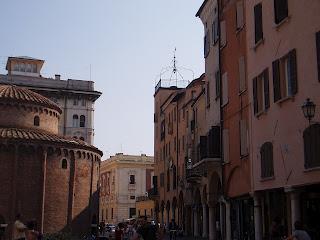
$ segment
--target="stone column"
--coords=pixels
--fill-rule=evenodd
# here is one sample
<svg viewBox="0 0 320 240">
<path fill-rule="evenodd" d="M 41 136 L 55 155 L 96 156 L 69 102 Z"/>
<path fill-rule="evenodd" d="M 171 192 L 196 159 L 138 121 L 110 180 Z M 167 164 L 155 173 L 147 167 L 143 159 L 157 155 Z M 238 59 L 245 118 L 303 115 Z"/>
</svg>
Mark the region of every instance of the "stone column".
<svg viewBox="0 0 320 240">
<path fill-rule="evenodd" d="M 197 210 L 198 212 L 198 207 L 195 207 L 193 210 L 193 220 L 194 232 L 194 236 L 197 237 L 199 236 L 198 225 L 198 214 Z"/>
<path fill-rule="evenodd" d="M 216 220 L 214 204 L 210 204 L 209 207 L 209 240 L 215 240 L 216 238 Z"/>
<path fill-rule="evenodd" d="M 168 208 L 167 213 L 167 220 L 166 224 L 167 230 L 169 228 L 170 218 L 169 214 L 170 216 L 170 211 Z"/>
<path fill-rule="evenodd" d="M 207 215 L 207 207 L 206 203 L 204 203 L 202 204 L 203 218 L 203 231 L 202 236 L 203 238 L 207 238 L 208 237 L 207 220 L 208 222 Z"/>
<path fill-rule="evenodd" d="M 228 202 L 225 203 L 226 207 L 226 215 L 225 219 L 226 219 L 225 223 L 226 239 L 227 240 L 231 240 L 231 229 L 230 214 L 230 203 Z"/>
<path fill-rule="evenodd" d="M 225 217 L 224 208 L 224 204 L 223 202 L 219 202 L 219 207 L 220 215 L 219 224 L 220 230 L 219 228 L 221 239 L 225 239 L 225 231 L 224 233 L 225 227 Z"/>
<path fill-rule="evenodd" d="M 262 240 L 262 220 L 261 203 L 261 197 L 259 195 L 255 194 L 254 197 L 254 218 L 255 236 L 255 240 Z"/>
<path fill-rule="evenodd" d="M 161 222 L 163 226 L 164 223 L 164 210 L 162 210 L 161 213 Z"/>
<path fill-rule="evenodd" d="M 291 192 L 290 192 L 291 210 L 291 220 L 292 232 L 295 228 L 294 227 L 294 223 L 299 220 L 300 222 L 301 218 L 300 200 L 300 196 L 299 192 L 293 191 Z"/>
</svg>

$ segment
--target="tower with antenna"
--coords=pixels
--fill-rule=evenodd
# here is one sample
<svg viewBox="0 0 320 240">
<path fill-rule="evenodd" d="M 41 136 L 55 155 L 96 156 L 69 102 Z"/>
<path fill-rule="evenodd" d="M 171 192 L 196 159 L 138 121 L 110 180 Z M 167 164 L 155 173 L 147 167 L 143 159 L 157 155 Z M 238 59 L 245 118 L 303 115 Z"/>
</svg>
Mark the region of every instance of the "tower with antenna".
<svg viewBox="0 0 320 240">
<path fill-rule="evenodd" d="M 158 74 L 155 80 L 155 92 L 156 92 L 161 88 L 185 88 L 194 78 L 194 72 L 190 69 L 178 65 L 178 63 L 176 55 L 177 49 L 175 48 L 173 52 L 173 59 L 170 66 L 162 68 L 159 75 Z"/>
</svg>

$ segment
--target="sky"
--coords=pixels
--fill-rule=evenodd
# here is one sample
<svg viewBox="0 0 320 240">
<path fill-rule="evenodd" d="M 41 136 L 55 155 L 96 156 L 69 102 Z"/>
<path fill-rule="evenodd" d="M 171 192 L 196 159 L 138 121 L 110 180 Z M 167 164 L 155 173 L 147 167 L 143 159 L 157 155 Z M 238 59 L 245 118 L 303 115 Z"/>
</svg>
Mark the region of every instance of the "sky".
<svg viewBox="0 0 320 240">
<path fill-rule="evenodd" d="M 173 52 L 176 47 L 177 66 L 192 69 L 196 78 L 204 72 L 203 45 L 203 26 L 200 19 L 194 16 L 204 0 L 56 0 L 52 1 L 38 0 L 2 0 L 0 6 L 0 73 L 6 73 L 5 64 L 8 56 L 28 56 L 42 59 L 46 61 L 41 73 L 46 77 L 52 77 L 56 74 L 60 74 L 62 79 L 81 79 L 94 81 L 96 90 L 104 93 L 95 103 L 94 121 L 95 135 L 94 144 L 104 152 L 104 159 L 119 152 L 127 154 L 142 154 L 153 155 L 153 97 L 155 85 L 159 79 L 159 74 L 163 68 L 172 65 Z M 181 72 L 185 79 L 191 79 L 192 75 L 181 68 Z"/>
</svg>

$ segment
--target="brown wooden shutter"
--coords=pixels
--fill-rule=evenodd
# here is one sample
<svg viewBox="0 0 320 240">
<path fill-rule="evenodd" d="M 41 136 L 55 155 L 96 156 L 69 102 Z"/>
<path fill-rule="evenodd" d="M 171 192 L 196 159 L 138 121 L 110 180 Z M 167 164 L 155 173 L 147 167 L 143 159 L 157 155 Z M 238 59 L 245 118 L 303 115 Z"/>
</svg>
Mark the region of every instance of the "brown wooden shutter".
<svg viewBox="0 0 320 240">
<path fill-rule="evenodd" d="M 265 69 L 263 73 L 264 83 L 264 101 L 265 109 L 268 109 L 270 107 L 270 103 L 269 88 L 269 74 L 268 69 L 269 68 Z"/>
<path fill-rule="evenodd" d="M 200 136 L 200 160 L 207 157 L 207 136 Z"/>
<path fill-rule="evenodd" d="M 263 37 L 262 17 L 262 4 L 260 3 L 254 7 L 254 11 L 255 29 L 255 43 L 259 42 Z"/>
<path fill-rule="evenodd" d="M 289 57 L 290 75 L 290 79 L 289 79 L 291 86 L 291 94 L 294 95 L 296 94 L 298 90 L 297 73 L 297 64 L 296 55 L 296 51 L 294 48 L 293 50 L 289 52 Z"/>
<path fill-rule="evenodd" d="M 236 3 L 236 15 L 237 29 L 241 29 L 243 27 L 244 23 L 244 4 L 242 0 Z"/>
<path fill-rule="evenodd" d="M 317 61 L 318 76 L 318 80 L 320 83 L 320 31 L 316 33 L 316 41 Z"/>
<path fill-rule="evenodd" d="M 258 112 L 258 105 L 257 90 L 257 78 L 254 78 L 253 81 L 253 92 L 254 108 L 254 114 L 257 114 Z"/>
<path fill-rule="evenodd" d="M 276 102 L 281 99 L 281 95 L 280 80 L 280 62 L 281 61 L 277 60 L 272 63 L 273 69 L 273 80 L 274 98 L 274 102 Z"/>
</svg>

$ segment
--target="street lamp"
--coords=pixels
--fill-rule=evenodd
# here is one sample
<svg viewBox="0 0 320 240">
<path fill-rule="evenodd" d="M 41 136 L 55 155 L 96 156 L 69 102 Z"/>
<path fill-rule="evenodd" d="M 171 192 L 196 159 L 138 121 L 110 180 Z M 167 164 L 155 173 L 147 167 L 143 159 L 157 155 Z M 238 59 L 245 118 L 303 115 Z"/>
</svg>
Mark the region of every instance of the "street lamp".
<svg viewBox="0 0 320 240">
<path fill-rule="evenodd" d="M 304 115 L 306 119 L 308 119 L 309 123 L 309 125 L 312 118 L 313 118 L 315 114 L 315 110 L 316 106 L 309 98 L 307 98 L 303 105 L 301 107 Z"/>
</svg>

